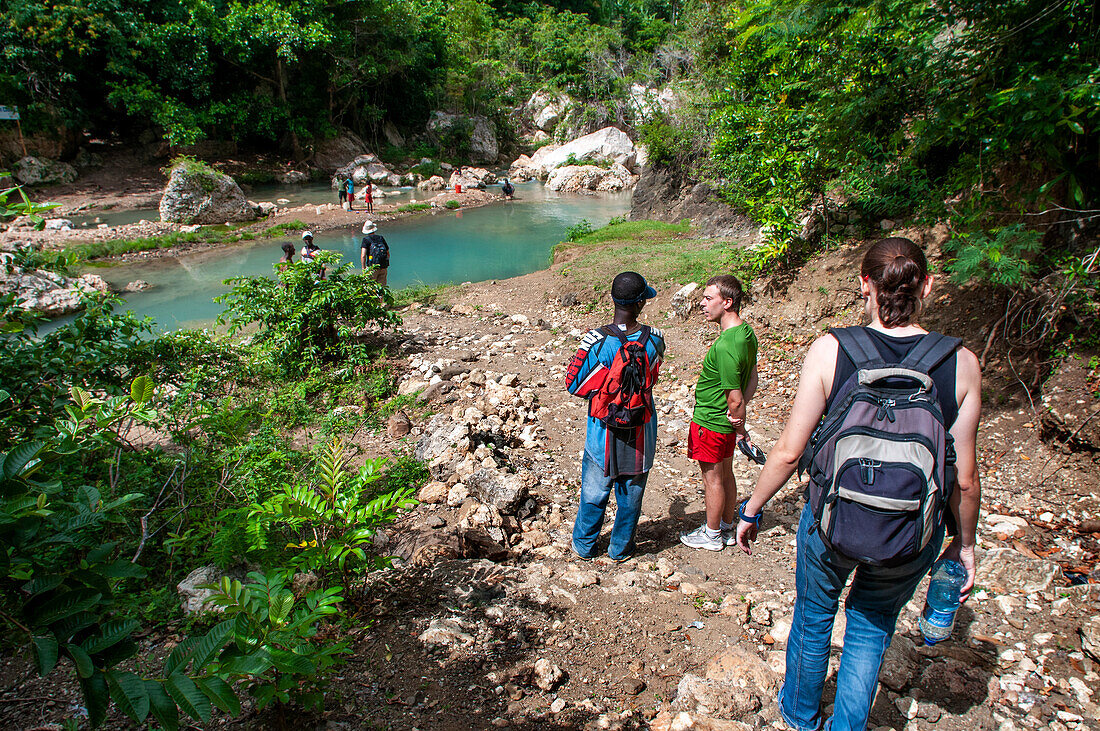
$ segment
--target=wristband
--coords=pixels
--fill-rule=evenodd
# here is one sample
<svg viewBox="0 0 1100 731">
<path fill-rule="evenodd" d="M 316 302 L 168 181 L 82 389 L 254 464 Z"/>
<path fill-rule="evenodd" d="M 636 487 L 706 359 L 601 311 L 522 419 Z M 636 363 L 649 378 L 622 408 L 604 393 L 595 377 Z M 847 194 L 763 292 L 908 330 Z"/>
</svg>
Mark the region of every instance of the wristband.
<svg viewBox="0 0 1100 731">
<path fill-rule="evenodd" d="M 754 525 L 758 525 L 762 517 L 762 511 L 754 516 L 747 516 L 744 511 L 748 501 L 747 497 L 745 500 L 740 503 L 738 510 L 740 520 L 741 520 Z"/>
</svg>

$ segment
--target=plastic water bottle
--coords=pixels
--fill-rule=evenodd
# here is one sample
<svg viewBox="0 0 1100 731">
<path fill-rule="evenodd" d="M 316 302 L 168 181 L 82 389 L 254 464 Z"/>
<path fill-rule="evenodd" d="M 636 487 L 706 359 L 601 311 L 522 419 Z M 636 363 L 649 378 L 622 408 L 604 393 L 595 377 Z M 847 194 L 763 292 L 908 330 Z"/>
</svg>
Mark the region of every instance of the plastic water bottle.
<svg viewBox="0 0 1100 731">
<path fill-rule="evenodd" d="M 932 567 L 931 578 L 925 605 L 919 621 L 919 626 L 926 645 L 931 645 L 948 638 L 951 634 L 959 604 L 961 589 L 967 578 L 966 570 L 959 562 L 943 558 Z"/>
</svg>

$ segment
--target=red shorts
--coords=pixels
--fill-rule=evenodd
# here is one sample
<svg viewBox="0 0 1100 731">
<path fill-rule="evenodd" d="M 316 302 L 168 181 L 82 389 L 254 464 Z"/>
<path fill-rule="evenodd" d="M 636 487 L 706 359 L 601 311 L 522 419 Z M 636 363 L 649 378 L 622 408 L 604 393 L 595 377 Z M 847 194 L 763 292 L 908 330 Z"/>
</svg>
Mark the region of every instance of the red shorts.
<svg viewBox="0 0 1100 731">
<path fill-rule="evenodd" d="M 706 463 L 719 463 L 733 457 L 736 447 L 736 433 L 727 434 L 712 431 L 692 421 L 689 426 L 688 445 L 688 458 Z"/>
</svg>

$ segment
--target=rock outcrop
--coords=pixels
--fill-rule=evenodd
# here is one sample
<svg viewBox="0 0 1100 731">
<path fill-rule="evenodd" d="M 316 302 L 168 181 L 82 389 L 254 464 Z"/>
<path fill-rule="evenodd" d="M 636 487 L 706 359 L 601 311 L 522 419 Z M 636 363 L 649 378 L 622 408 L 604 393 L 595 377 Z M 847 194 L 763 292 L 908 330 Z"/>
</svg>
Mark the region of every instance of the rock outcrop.
<svg viewBox="0 0 1100 731">
<path fill-rule="evenodd" d="M 457 184 L 465 188 L 483 188 L 496 182 L 496 177 L 486 169 L 473 167 L 463 167 L 452 172 L 448 184 L 449 187 L 453 187 Z"/>
<path fill-rule="evenodd" d="M 546 184 L 547 188 L 557 191 L 574 192 L 583 190 L 600 191 L 620 191 L 630 187 L 636 180 L 624 166 L 614 163 L 611 167 L 605 168 L 594 165 L 565 166 L 554 169 L 550 174 Z"/>
<path fill-rule="evenodd" d="M 14 294 L 22 307 L 50 317 L 54 317 L 70 313 L 81 309 L 84 296 L 96 292 L 106 292 L 109 285 L 100 277 L 93 274 L 86 274 L 78 278 L 69 278 L 56 273 L 43 270 L 27 271 L 10 266 L 10 255 L 3 255 L 5 260 L 0 271 L 0 294 Z"/>
<path fill-rule="evenodd" d="M 64 184 L 73 182 L 77 176 L 77 171 L 72 165 L 55 160 L 33 156 L 25 156 L 15 164 L 13 172 L 16 179 L 21 183 L 27 185 Z"/>
<path fill-rule="evenodd" d="M 335 138 L 318 142 L 315 147 L 312 162 L 316 167 L 326 171 L 334 171 L 348 161 L 367 153 L 368 147 L 357 135 L 348 131 L 343 131 Z"/>
<path fill-rule="evenodd" d="M 468 136 L 469 142 L 469 151 L 470 159 L 475 162 L 488 163 L 495 162 L 499 155 L 499 144 L 492 123 L 484 116 L 461 116 L 436 111 L 427 125 L 427 130 L 430 135 L 441 141 L 448 137 L 456 135 Z"/>
<path fill-rule="evenodd" d="M 369 180 L 376 184 L 382 184 L 396 186 L 401 185 L 401 177 L 385 166 L 375 154 L 360 154 L 355 159 L 339 168 L 331 179 L 332 190 L 337 190 L 340 184 L 350 178 L 357 187 L 363 185 Z"/>
<path fill-rule="evenodd" d="M 757 236 L 758 228 L 746 215 L 718 199 L 716 193 L 708 184 L 691 180 L 678 171 L 666 166 L 647 166 L 642 169 L 632 197 L 630 220 L 655 220 L 675 223 L 685 219 L 689 219 L 700 234 L 713 236 Z"/>
<path fill-rule="evenodd" d="M 540 89 L 531 96 L 524 106 L 524 110 L 531 120 L 535 128 L 546 133 L 553 133 L 556 127 L 562 118 L 563 114 L 572 107 L 572 101 L 567 95 L 554 95 L 545 89 Z"/>
<path fill-rule="evenodd" d="M 237 183 L 229 176 L 206 167 L 190 164 L 180 164 L 172 170 L 170 179 L 159 205 L 161 221 L 189 224 L 212 224 L 255 220 L 256 213 Z"/>
</svg>

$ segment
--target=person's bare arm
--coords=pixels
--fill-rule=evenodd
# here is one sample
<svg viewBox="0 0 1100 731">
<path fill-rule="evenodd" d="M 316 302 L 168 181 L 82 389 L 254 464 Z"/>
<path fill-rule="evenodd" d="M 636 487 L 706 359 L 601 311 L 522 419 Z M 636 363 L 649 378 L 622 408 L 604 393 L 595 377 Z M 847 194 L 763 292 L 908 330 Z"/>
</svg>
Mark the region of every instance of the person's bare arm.
<svg viewBox="0 0 1100 731">
<path fill-rule="evenodd" d="M 755 362 L 749 375 L 748 381 L 744 390 L 744 398 L 746 402 L 752 400 L 757 390 L 758 384 L 758 369 Z"/>
<path fill-rule="evenodd" d="M 820 337 L 810 348 L 806 357 L 789 419 L 780 438 L 769 453 L 755 488 L 744 509 L 746 515 L 758 515 L 766 504 L 781 488 L 794 472 L 809 439 L 824 413 L 837 357 L 838 342 L 832 335 Z M 751 542 L 756 539 L 757 525 L 741 520 L 737 528 L 737 544 L 744 551 L 751 554 Z"/>
<path fill-rule="evenodd" d="M 726 391 L 727 409 L 727 417 L 732 426 L 739 428 L 743 426 L 745 422 L 747 401 L 739 388 Z"/>
<path fill-rule="evenodd" d="M 361 265 L 364 270 L 367 268 L 366 261 L 367 255 L 367 251 L 366 247 L 361 247 Z"/>
<path fill-rule="evenodd" d="M 950 431 L 955 444 L 957 477 L 948 506 L 956 520 L 959 533 L 944 552 L 942 556 L 959 561 L 967 571 L 967 581 L 962 589 L 960 601 L 965 602 L 974 584 L 976 572 L 975 550 L 981 491 L 976 452 L 976 437 L 981 414 L 981 372 L 977 357 L 970 350 L 963 348 L 958 351 L 956 374 L 956 396 L 959 406 L 958 415 Z"/>
</svg>

